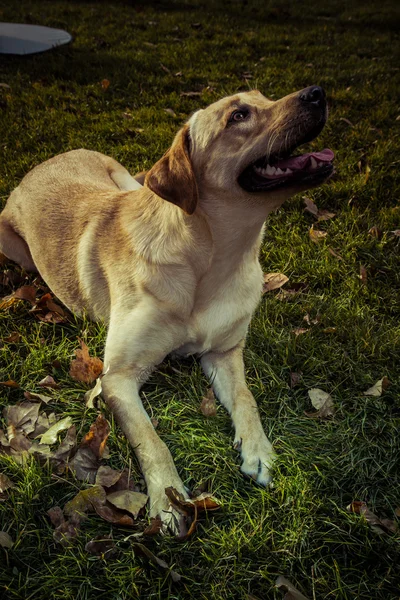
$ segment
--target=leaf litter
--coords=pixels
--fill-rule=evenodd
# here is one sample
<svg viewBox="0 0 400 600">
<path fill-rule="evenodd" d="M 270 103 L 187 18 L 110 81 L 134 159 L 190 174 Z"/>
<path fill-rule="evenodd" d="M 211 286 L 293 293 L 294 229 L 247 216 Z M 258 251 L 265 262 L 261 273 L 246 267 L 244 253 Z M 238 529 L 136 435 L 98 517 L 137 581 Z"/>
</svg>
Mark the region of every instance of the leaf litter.
<svg viewBox="0 0 400 600">
<path fill-rule="evenodd" d="M 331 396 L 326 392 L 321 389 L 317 388 L 313 388 L 308 391 L 309 397 L 314 408 L 317 409 L 316 412 L 309 412 L 305 411 L 305 415 L 310 418 L 315 418 L 326 419 L 334 416 L 335 412 L 334 405 Z"/>
<path fill-rule="evenodd" d="M 96 380 L 99 377 L 103 370 L 103 362 L 97 357 L 91 357 L 89 353 L 89 349 L 83 340 L 79 339 L 81 349 L 75 350 L 76 358 L 71 362 L 70 369 L 70 376 L 75 380 L 84 383 L 89 384 Z"/>
<path fill-rule="evenodd" d="M 364 501 L 354 501 L 346 507 L 349 512 L 357 514 L 363 516 L 370 526 L 372 530 L 376 533 L 380 535 L 391 534 L 397 533 L 399 529 L 398 523 L 390 519 L 385 518 L 381 519 L 372 512 Z"/>
</svg>

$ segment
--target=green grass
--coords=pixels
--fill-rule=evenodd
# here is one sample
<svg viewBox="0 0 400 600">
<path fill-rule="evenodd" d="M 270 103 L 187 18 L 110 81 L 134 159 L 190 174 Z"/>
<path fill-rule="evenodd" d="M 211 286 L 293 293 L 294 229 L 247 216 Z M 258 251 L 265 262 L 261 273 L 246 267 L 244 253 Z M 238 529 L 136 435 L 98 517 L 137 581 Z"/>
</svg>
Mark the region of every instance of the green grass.
<svg viewBox="0 0 400 600">
<path fill-rule="evenodd" d="M 337 174 L 330 184 L 308 194 L 321 208 L 330 208 L 337 217 L 317 226 L 329 234 L 318 246 L 307 235 L 314 218 L 304 211 L 302 196 L 294 198 L 270 218 L 261 256 L 266 272 L 283 271 L 292 281 L 308 284 L 304 292 L 282 302 L 274 291 L 264 298 L 251 325 L 246 351 L 247 377 L 279 457 L 273 490 L 264 490 L 240 477 L 229 418 L 220 406 L 216 418 L 205 420 L 198 408 L 207 386 L 197 362 L 166 363 L 144 388 L 146 408 L 159 420 L 159 432 L 172 451 L 184 482 L 192 488 L 205 481 L 222 503 L 222 511 L 202 523 L 193 539 L 182 543 L 167 537 L 153 539 L 148 545 L 184 576 L 175 586 L 167 576 L 134 555 L 125 530 L 112 529 L 120 553 L 107 563 L 84 552 L 85 543 L 96 535 L 110 533 L 110 526 L 95 516 L 86 521 L 77 545 L 65 550 L 55 545 L 46 511 L 55 504 L 69 501 L 81 485 L 70 476 L 59 481 L 34 461 L 23 467 L 0 455 L 0 472 L 7 473 L 19 486 L 0 504 L 0 528 L 9 531 L 16 543 L 11 551 L 0 550 L 0 596 L 7 599 L 64 600 L 151 598 L 245 599 L 247 592 L 264 599 L 283 597 L 273 584 L 280 573 L 290 579 L 311 599 L 399 600 L 400 594 L 399 536 L 377 536 L 360 516 L 347 513 L 344 507 L 355 499 L 365 500 L 375 513 L 392 519 L 400 501 L 400 377 L 400 239 L 389 232 L 400 227 L 399 15 L 394 1 L 368 2 L 255 1 L 98 2 L 26 1 L 8 3 L 0 1 L 0 20 L 37 23 L 68 29 L 74 36 L 73 44 L 49 53 L 23 58 L 2 56 L 0 67 L 0 94 L 0 195 L 3 202 L 30 168 L 55 154 L 83 146 L 112 155 L 133 172 L 148 168 L 170 144 L 174 133 L 192 111 L 234 91 L 256 87 L 273 99 L 316 82 L 327 88 L 331 120 L 313 148 L 331 147 L 336 153 Z M 16 330 L 23 336 L 18 344 L 0 343 L 0 380 L 16 379 L 24 390 L 33 390 L 40 378 L 52 373 L 63 386 L 49 407 L 61 416 L 71 415 L 81 435 L 87 431 L 97 412 L 83 407 L 84 388 L 69 378 L 68 369 L 79 335 L 85 338 L 94 354 L 102 355 L 105 327 L 80 320 L 56 326 L 39 323 L 21 302 L 0 314 L 0 341 Z M 331 423 L 308 419 L 303 412 L 310 409 L 307 389 L 318 386 L 332 394 L 337 412 Z M 134 477 L 141 478 L 132 451 L 107 412 L 112 427 L 109 464 L 119 469 L 132 463 Z M 393 383 L 381 398 L 366 398 L 362 393 L 385 374 Z M 0 407 L 22 400 L 22 390 L 0 388 Z M 306 312 L 321 319 L 308 333 L 296 337 L 291 330 L 303 325 Z M 300 386 L 289 389 L 290 372 L 303 372 Z M 368 269 L 366 286 L 359 279 L 360 265 Z M 181 91 L 203 91 L 200 97 L 181 97 Z M 379 239 L 367 233 L 373 225 L 383 232 Z M 334 248 L 344 260 L 333 257 L 327 248 Z M 101 89 L 102 79 L 111 81 L 108 90 Z M 2 268 L 19 272 L 11 263 Z M 244 72 L 251 72 L 252 80 L 243 79 Z M 51 367 L 56 358 L 62 367 Z M 335 326 L 333 334 L 322 331 Z"/>
</svg>

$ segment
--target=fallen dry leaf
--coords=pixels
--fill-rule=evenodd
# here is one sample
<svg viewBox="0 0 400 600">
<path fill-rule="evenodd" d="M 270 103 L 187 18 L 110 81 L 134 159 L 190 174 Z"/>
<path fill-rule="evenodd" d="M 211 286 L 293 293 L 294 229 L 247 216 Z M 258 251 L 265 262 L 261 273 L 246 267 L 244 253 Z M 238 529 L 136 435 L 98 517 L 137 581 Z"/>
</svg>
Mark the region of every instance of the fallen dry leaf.
<svg viewBox="0 0 400 600">
<path fill-rule="evenodd" d="M 146 546 L 142 544 L 137 542 L 133 542 L 132 544 L 135 554 L 139 554 L 146 557 L 151 563 L 167 571 L 173 582 L 177 582 L 181 580 L 181 575 L 173 570 L 171 570 L 167 563 L 162 559 L 159 558 L 149 550 Z"/>
<path fill-rule="evenodd" d="M 342 257 L 337 251 L 330 247 L 328 247 L 328 250 L 330 254 L 339 260 L 343 261 L 343 259 Z"/>
<path fill-rule="evenodd" d="M 395 533 L 399 530 L 398 525 L 395 521 L 385 518 L 381 519 L 378 517 L 368 508 L 367 504 L 363 501 L 354 501 L 346 507 L 348 511 L 354 513 L 362 515 L 370 525 L 372 530 L 380 535 L 391 533 Z"/>
<path fill-rule="evenodd" d="M 91 426 L 89 431 L 82 440 L 79 448 L 75 455 L 69 464 L 78 479 L 83 481 L 87 481 L 94 484 L 96 478 L 96 474 L 103 456 L 108 436 L 110 431 L 109 424 L 102 414 L 99 414 L 96 420 Z"/>
<path fill-rule="evenodd" d="M 30 311 L 37 318 L 41 321 L 49 323 L 58 324 L 66 321 L 67 314 L 64 309 L 55 302 L 51 294 L 52 293 L 46 293 L 38 300 L 36 302 Z"/>
<path fill-rule="evenodd" d="M 104 505 L 106 498 L 106 492 L 100 485 L 95 485 L 87 489 L 82 490 L 71 500 L 65 505 L 64 510 L 65 515 L 74 519 L 79 522 L 86 518 L 86 513 L 95 510 L 95 505 Z"/>
<path fill-rule="evenodd" d="M 53 377 L 51 376 L 47 376 L 37 383 L 38 387 L 42 387 L 54 389 L 59 389 L 60 385 L 56 383 Z"/>
<path fill-rule="evenodd" d="M 72 425 L 72 420 L 70 416 L 69 416 L 60 420 L 55 423 L 45 432 L 41 435 L 40 439 L 40 443 L 43 444 L 54 445 L 58 440 L 58 435 L 60 432 L 70 428 Z"/>
<path fill-rule="evenodd" d="M 72 453 L 76 447 L 76 428 L 73 424 L 68 430 L 65 437 L 56 451 L 51 454 L 50 461 L 55 467 L 55 470 L 59 473 L 63 473 L 65 469 L 67 463 Z"/>
<path fill-rule="evenodd" d="M 95 481 L 96 485 L 100 485 L 104 487 L 108 488 L 112 486 L 117 483 L 120 478 L 122 474 L 120 471 L 115 470 L 110 467 L 106 465 L 101 465 L 97 472 Z"/>
<path fill-rule="evenodd" d="M 101 557 L 102 559 L 106 559 L 110 558 L 116 554 L 117 549 L 111 535 L 98 535 L 87 543 L 85 546 L 85 551 L 93 555 Z"/>
<path fill-rule="evenodd" d="M 75 349 L 76 359 L 72 360 L 70 367 L 70 376 L 77 381 L 89 384 L 96 380 L 102 372 L 103 368 L 103 363 L 99 358 L 90 356 L 88 347 L 83 340 L 79 340 L 82 349 Z"/>
<path fill-rule="evenodd" d="M 195 91 L 191 91 L 187 92 L 181 92 L 180 95 L 182 97 L 189 97 L 187 98 L 197 97 L 201 96 L 201 92 Z"/>
<path fill-rule="evenodd" d="M 211 387 L 205 395 L 202 400 L 200 407 L 202 414 L 207 417 L 211 417 L 216 416 L 217 412 L 215 395 Z"/>
<path fill-rule="evenodd" d="M 329 211 L 325 209 L 319 209 L 313 201 L 309 197 L 304 197 L 305 209 L 307 211 L 317 218 L 318 221 L 323 221 L 328 220 L 336 216 L 336 214 Z"/>
<path fill-rule="evenodd" d="M 327 237 L 327 232 L 322 231 L 314 229 L 313 225 L 309 230 L 309 236 L 311 240 L 315 243 L 319 243 L 322 240 Z"/>
<path fill-rule="evenodd" d="M 1 382 L 0 381 L 0 385 L 7 387 L 18 388 L 20 387 L 18 383 L 13 380 L 9 380 Z"/>
<path fill-rule="evenodd" d="M 39 414 L 40 403 L 21 402 L 4 408 L 3 414 L 6 420 L 7 428 L 14 427 L 15 433 L 22 432 L 26 435 L 28 435 L 34 431 Z M 11 439 L 10 432 L 9 433 L 9 439 Z"/>
<path fill-rule="evenodd" d="M 161 532 L 162 528 L 162 523 L 161 518 L 157 516 L 158 517 L 152 518 L 150 520 L 150 525 L 143 531 L 143 535 L 148 536 L 152 536 L 157 535 Z"/>
<path fill-rule="evenodd" d="M 122 490 L 107 494 L 107 501 L 117 508 L 121 510 L 125 511 L 131 514 L 136 519 L 139 513 L 144 507 L 148 500 L 148 496 L 142 493 L 128 490 Z"/>
<path fill-rule="evenodd" d="M 311 330 L 304 328 L 295 328 L 291 331 L 297 336 L 304 334 Z"/>
<path fill-rule="evenodd" d="M 325 333 L 328 334 L 336 332 L 337 328 L 335 327 L 327 327 L 322 330 L 324 334 Z"/>
<path fill-rule="evenodd" d="M 46 511 L 55 529 L 53 533 L 53 537 L 55 541 L 64 547 L 68 547 L 77 537 L 79 532 L 80 520 L 74 521 L 73 519 L 65 520 L 62 509 L 58 506 L 56 506 Z"/>
<path fill-rule="evenodd" d="M 29 302 L 33 305 L 35 305 L 36 301 L 36 295 L 37 291 L 35 287 L 29 285 L 25 285 L 18 289 L 14 292 L 13 297 L 16 299 L 24 300 Z"/>
<path fill-rule="evenodd" d="M 11 549 L 13 545 L 13 541 L 11 537 L 7 532 L 1 531 L 0 532 L 0 546 L 4 548 Z"/>
<path fill-rule="evenodd" d="M 363 285 L 366 285 L 367 283 L 368 278 L 366 266 L 360 265 L 360 272 L 359 277 Z"/>
<path fill-rule="evenodd" d="M 295 372 L 291 372 L 290 375 L 290 388 L 292 389 L 298 385 L 300 383 L 302 374 L 301 372 L 297 373 Z"/>
<path fill-rule="evenodd" d="M 28 400 L 34 400 L 32 401 L 38 400 L 45 403 L 46 404 L 52 400 L 52 397 L 43 394 L 39 394 L 34 392 L 25 391 L 24 393 L 24 397 Z"/>
<path fill-rule="evenodd" d="M 369 229 L 368 234 L 371 235 L 371 236 L 379 239 L 381 237 L 382 233 L 382 232 L 377 226 L 373 226 Z"/>
<path fill-rule="evenodd" d="M 316 388 L 311 388 L 308 392 L 313 407 L 317 409 L 317 411 L 312 413 L 305 411 L 305 416 L 312 418 L 318 418 L 325 419 L 330 417 L 335 414 L 333 401 L 330 395 L 324 391 L 320 389 Z"/>
<path fill-rule="evenodd" d="M 394 234 L 396 237 L 400 237 L 400 229 L 395 229 L 397 230 L 392 230 L 390 233 Z"/>
<path fill-rule="evenodd" d="M 13 332 L 6 338 L 4 338 L 4 342 L 9 343 L 19 343 L 21 339 L 21 335 L 17 332 Z"/>
<path fill-rule="evenodd" d="M 85 393 L 84 397 L 84 401 L 87 408 L 95 408 L 94 405 L 94 400 L 101 394 L 102 390 L 101 377 L 97 378 L 95 386 L 90 390 Z"/>
<path fill-rule="evenodd" d="M 280 288 L 289 281 L 289 278 L 285 275 L 281 273 L 264 273 L 264 278 L 263 293 L 275 290 Z"/>
<path fill-rule="evenodd" d="M 366 391 L 364 393 L 365 396 L 369 396 L 380 397 L 385 390 L 390 386 L 390 382 L 387 376 L 384 376 L 383 378 L 379 380 L 371 387 Z"/>
<path fill-rule="evenodd" d="M 282 600 L 310 600 L 300 592 L 295 587 L 292 583 L 283 576 L 279 576 L 275 582 L 275 586 L 283 592 L 286 592 Z"/>
<path fill-rule="evenodd" d="M 163 108 L 164 112 L 174 117 L 176 117 L 177 116 L 175 112 L 170 108 Z"/>
<path fill-rule="evenodd" d="M 3 474 L 0 473 L 0 494 L 4 493 L 6 491 L 15 487 L 15 485 L 7 475 Z"/>
<path fill-rule="evenodd" d="M 101 82 L 101 86 L 103 90 L 107 90 L 108 89 L 110 85 L 110 81 L 107 79 L 103 79 Z"/>
</svg>

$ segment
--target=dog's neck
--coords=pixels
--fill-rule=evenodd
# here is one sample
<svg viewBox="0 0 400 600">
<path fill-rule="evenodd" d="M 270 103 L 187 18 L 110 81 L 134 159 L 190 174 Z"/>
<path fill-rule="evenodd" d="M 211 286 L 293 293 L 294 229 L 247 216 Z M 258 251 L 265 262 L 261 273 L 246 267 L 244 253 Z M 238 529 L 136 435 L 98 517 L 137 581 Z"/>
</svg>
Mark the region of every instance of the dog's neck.
<svg viewBox="0 0 400 600">
<path fill-rule="evenodd" d="M 199 209 L 205 216 L 211 235 L 213 243 L 213 263 L 228 265 L 232 268 L 242 263 L 244 257 L 250 254 L 256 261 L 262 240 L 265 221 L 270 213 L 282 204 L 272 205 L 271 203 L 255 202 L 251 199 L 247 201 L 238 200 L 227 195 L 216 199 L 209 196 L 200 199 Z"/>
</svg>

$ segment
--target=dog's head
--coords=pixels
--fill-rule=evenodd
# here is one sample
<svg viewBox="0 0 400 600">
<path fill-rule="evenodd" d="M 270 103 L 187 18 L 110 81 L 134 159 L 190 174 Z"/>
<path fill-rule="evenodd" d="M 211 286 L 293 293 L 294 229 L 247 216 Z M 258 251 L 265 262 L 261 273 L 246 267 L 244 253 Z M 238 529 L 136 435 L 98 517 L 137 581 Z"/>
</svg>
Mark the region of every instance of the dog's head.
<svg viewBox="0 0 400 600">
<path fill-rule="evenodd" d="M 313 140 L 322 130 L 326 122 L 328 113 L 325 94 L 320 86 L 312 86 L 276 101 L 267 100 L 259 91 L 244 92 L 224 98 L 195 113 L 178 133 L 170 149 L 152 168 L 146 176 L 146 185 L 161 197 L 178 205 L 189 214 L 193 213 L 201 195 L 228 194 L 233 198 L 245 199 L 251 196 L 262 202 L 280 203 L 295 193 L 322 184 L 333 172 L 332 160 L 334 156 L 331 150 L 301 154 L 292 154 L 301 145 Z"/>
</svg>

